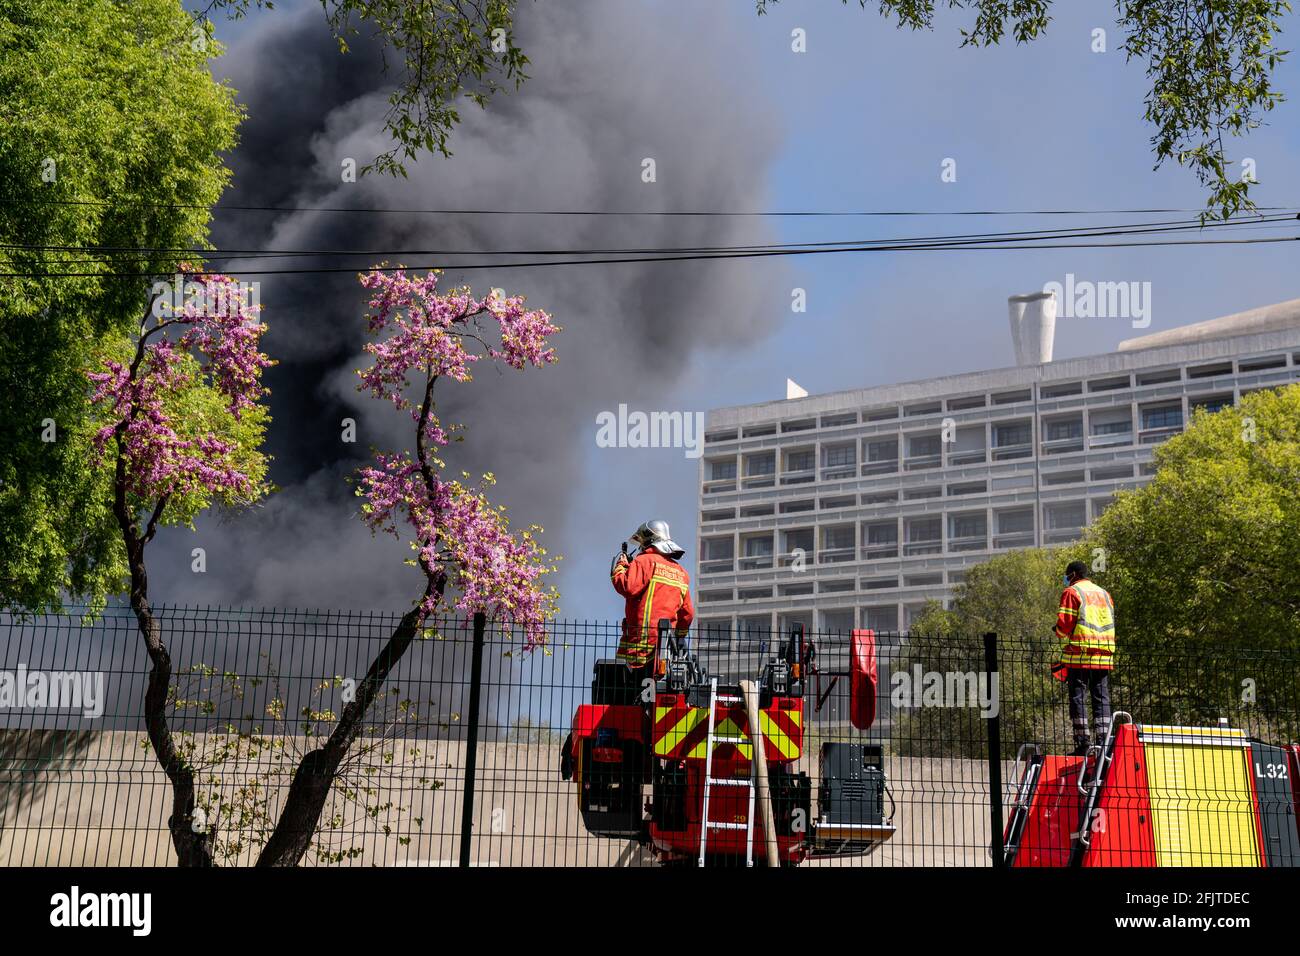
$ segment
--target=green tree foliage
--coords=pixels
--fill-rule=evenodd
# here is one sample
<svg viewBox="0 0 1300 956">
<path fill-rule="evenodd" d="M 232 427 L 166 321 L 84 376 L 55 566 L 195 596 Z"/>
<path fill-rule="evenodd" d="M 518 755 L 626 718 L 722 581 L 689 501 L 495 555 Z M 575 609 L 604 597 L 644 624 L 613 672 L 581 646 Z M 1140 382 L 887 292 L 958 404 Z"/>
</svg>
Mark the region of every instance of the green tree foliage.
<svg viewBox="0 0 1300 956">
<path fill-rule="evenodd" d="M 1117 608 L 1117 665 L 1111 679 L 1114 704 L 1144 722 L 1212 723 L 1222 716 L 1266 739 L 1289 740 L 1300 732 L 1295 695 L 1300 673 L 1300 579 L 1296 574 L 1295 542 L 1300 539 L 1300 385 L 1248 394 L 1239 405 L 1211 414 L 1198 410 L 1185 432 L 1156 448 L 1154 479 L 1137 490 L 1122 492 L 1080 541 L 1059 550 L 1033 549 L 1000 555 L 970 570 L 947 611 L 934 601 L 916 622 L 904 666 L 918 660 L 931 669 L 967 669 L 981 661 L 980 635 L 990 630 L 1000 634 L 1003 738 L 1011 748 L 1018 742 L 1067 739 L 1064 690 L 1048 673 L 1058 653 L 1052 633 L 1064 565 L 1077 558 L 1092 567 L 1091 578 L 1111 592 Z M 948 709 L 923 709 L 907 713 L 900 739 L 953 740 L 953 752 L 964 752 L 960 741 L 971 736 L 962 714 Z"/>
<path fill-rule="evenodd" d="M 991 631 L 999 635 L 1000 662 L 999 697 L 1002 737 L 1012 751 L 1021 741 L 1050 742 L 1069 729 L 1064 692 L 1049 671 L 1059 652 L 1053 632 L 1062 584 L 1062 571 L 1069 558 L 1056 549 L 1026 549 L 1000 555 L 969 570 L 965 581 L 956 588 L 951 609 L 931 601 L 912 627 L 912 639 L 904 645 L 901 666 L 942 673 L 982 671 L 985 665 L 983 635 Z M 972 708 L 924 707 L 904 712 L 896 739 L 903 743 L 901 752 L 931 755 L 937 751 L 974 758 L 986 754 L 985 731 Z"/>
<path fill-rule="evenodd" d="M 241 114 L 232 90 L 212 79 L 207 63 L 220 49 L 172 0 L 10 0 L 0 10 L 0 230 L 6 276 L 0 276 L 0 391 L 7 409 L 0 417 L 0 607 L 58 609 L 66 598 L 97 603 L 124 586 L 125 567 L 106 474 L 90 465 L 86 370 L 94 356 L 114 351 L 147 315 L 150 281 L 112 276 L 116 272 L 169 276 L 186 256 L 178 250 L 206 246 L 209 212 L 230 177 L 220 155 L 234 147 Z M 88 257 L 86 247 L 123 251 Z M 50 276 L 62 272 L 84 273 L 72 278 Z"/>
<path fill-rule="evenodd" d="M 1204 218 L 1227 218 L 1241 210 L 1255 208 L 1249 197 L 1250 180 L 1236 176 L 1226 153 L 1223 135 L 1239 136 L 1260 124 L 1263 115 L 1284 99 L 1272 86 L 1273 74 L 1288 52 L 1275 46 L 1282 16 L 1292 10 L 1288 0 L 1116 0 L 1117 21 L 1125 36 L 1121 49 L 1129 60 L 1144 61 L 1151 86 L 1144 103 L 1146 120 L 1156 128 L 1151 140 L 1157 168 L 1169 159 L 1191 169 L 1209 192 Z M 949 7 L 974 10 L 973 27 L 961 30 L 961 46 L 989 46 L 1008 35 L 1025 44 L 1047 31 L 1052 0 L 946 0 Z M 913 30 L 932 29 L 936 0 L 878 0 L 881 15 Z M 756 0 L 759 15 L 778 0 Z M 865 10 L 868 0 L 857 0 Z"/>
<path fill-rule="evenodd" d="M 1099 576 L 1116 600 L 1122 662 L 1151 669 L 1145 693 L 1163 710 L 1181 699 L 1190 717 L 1209 720 L 1249 708 L 1253 720 L 1293 736 L 1297 731 L 1296 688 L 1300 675 L 1300 580 L 1295 548 L 1300 535 L 1300 386 L 1250 393 L 1237 405 L 1210 415 L 1199 410 L 1185 431 L 1156 449 L 1156 473 L 1149 485 L 1121 494 L 1091 528 L 1083 550 L 1103 549 L 1107 571 Z M 1178 673 L 1159 674 L 1155 661 L 1172 657 L 1187 661 Z M 1196 694 L 1185 693 L 1187 679 L 1199 686 Z"/>
</svg>

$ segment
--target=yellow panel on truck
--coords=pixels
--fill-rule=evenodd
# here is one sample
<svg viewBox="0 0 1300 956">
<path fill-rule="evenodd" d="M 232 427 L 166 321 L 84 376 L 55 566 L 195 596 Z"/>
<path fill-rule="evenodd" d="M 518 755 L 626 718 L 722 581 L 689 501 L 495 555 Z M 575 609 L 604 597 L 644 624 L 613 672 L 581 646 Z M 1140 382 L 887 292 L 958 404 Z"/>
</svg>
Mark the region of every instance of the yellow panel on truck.
<svg viewBox="0 0 1300 956">
<path fill-rule="evenodd" d="M 1260 866 L 1255 802 L 1249 767 L 1249 742 L 1243 730 L 1221 727 L 1186 727 L 1142 725 L 1138 732 L 1144 745 L 1156 852 L 1159 866 Z"/>
</svg>

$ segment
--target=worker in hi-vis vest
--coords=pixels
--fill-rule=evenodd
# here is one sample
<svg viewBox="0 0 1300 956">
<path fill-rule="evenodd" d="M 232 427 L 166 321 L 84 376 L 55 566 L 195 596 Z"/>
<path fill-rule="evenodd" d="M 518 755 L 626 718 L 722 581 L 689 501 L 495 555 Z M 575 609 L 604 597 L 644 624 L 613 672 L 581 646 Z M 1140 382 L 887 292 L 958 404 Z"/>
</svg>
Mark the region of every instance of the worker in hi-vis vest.
<svg viewBox="0 0 1300 956">
<path fill-rule="evenodd" d="M 1114 665 L 1115 645 L 1115 620 L 1113 600 L 1108 592 L 1087 578 L 1088 568 L 1083 562 L 1075 560 L 1067 566 L 1064 578 L 1065 588 L 1061 595 L 1055 634 L 1062 643 L 1058 661 L 1052 668 L 1054 677 L 1068 684 L 1072 726 L 1076 755 L 1086 755 L 1089 745 L 1088 699 L 1091 697 L 1094 739 L 1098 745 L 1104 744 L 1111 717 L 1109 675 Z"/>
<path fill-rule="evenodd" d="M 672 541 L 667 521 L 651 520 L 642 524 L 632 537 L 640 549 L 631 559 L 625 550 L 616 555 L 611 566 L 611 582 L 615 590 L 626 599 L 622 636 L 616 656 L 635 670 L 652 668 L 658 650 L 657 622 L 666 618 L 671 622 L 677 636 L 685 637 L 695 614 L 691 600 L 689 574 L 678 563 L 685 551 Z"/>
</svg>

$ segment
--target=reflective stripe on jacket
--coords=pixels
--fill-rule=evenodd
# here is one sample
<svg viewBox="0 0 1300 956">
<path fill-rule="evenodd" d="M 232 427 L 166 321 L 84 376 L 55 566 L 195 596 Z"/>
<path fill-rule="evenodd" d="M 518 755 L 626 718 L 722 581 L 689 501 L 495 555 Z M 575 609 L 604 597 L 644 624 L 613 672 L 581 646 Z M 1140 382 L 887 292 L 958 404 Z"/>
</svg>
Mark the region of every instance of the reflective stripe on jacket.
<svg viewBox="0 0 1300 956">
<path fill-rule="evenodd" d="M 1086 579 L 1081 579 L 1065 589 L 1061 597 L 1056 633 L 1063 642 L 1059 660 L 1069 668 L 1098 669 L 1110 669 L 1114 666 L 1115 644 L 1115 621 L 1113 600 L 1106 590 Z"/>
<path fill-rule="evenodd" d="M 654 551 L 644 551 L 630 561 L 619 559 L 610 575 L 614 589 L 626 599 L 624 633 L 616 657 L 634 666 L 641 666 L 654 660 L 657 646 L 657 626 L 660 619 L 669 618 L 677 635 L 685 635 L 695 615 L 690 595 L 689 574 L 675 561 Z"/>
</svg>

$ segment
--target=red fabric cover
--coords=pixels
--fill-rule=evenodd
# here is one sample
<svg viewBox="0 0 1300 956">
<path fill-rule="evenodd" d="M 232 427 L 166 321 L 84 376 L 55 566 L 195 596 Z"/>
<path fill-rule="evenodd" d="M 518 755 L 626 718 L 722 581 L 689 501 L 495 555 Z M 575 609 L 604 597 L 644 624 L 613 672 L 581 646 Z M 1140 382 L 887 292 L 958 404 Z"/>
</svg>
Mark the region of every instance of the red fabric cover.
<svg viewBox="0 0 1300 956">
<path fill-rule="evenodd" d="M 877 696 L 877 670 L 874 631 L 869 629 L 854 629 L 852 633 L 850 655 L 850 719 L 855 728 L 866 731 L 873 725 L 876 716 Z"/>
</svg>

